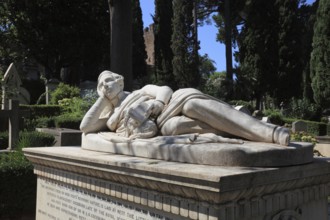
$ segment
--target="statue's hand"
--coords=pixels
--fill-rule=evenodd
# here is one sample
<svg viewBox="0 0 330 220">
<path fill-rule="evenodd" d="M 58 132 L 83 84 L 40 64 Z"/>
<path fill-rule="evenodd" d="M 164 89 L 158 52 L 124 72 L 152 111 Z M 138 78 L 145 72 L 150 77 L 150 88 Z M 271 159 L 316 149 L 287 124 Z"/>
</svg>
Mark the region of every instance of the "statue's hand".
<svg viewBox="0 0 330 220">
<path fill-rule="evenodd" d="M 164 108 L 164 104 L 163 102 L 158 100 L 154 100 L 154 102 L 152 104 L 152 113 L 150 113 L 154 116 L 158 116 L 161 113 Z"/>
</svg>

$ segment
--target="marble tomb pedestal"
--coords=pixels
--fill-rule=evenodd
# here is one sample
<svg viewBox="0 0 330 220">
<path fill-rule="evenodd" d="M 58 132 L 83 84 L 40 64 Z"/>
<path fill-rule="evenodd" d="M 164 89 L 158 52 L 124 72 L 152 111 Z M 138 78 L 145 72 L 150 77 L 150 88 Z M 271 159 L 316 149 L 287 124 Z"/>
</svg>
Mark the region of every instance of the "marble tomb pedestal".
<svg viewBox="0 0 330 220">
<path fill-rule="evenodd" d="M 192 164 L 137 157 L 85 150 L 78 147 L 51 147 L 47 148 L 25 148 L 24 152 L 27 158 L 33 163 L 35 172 L 38 177 L 36 220 L 54 219 L 58 220 L 71 219 L 91 219 L 100 220 L 117 219 L 145 220 L 154 219 L 200 219 L 211 220 L 216 219 L 227 220 L 242 219 L 269 220 L 292 219 L 296 220 L 327 219 L 327 199 L 330 192 L 330 164 L 328 158 L 315 158 L 313 162 L 301 165 L 282 167 L 241 167 L 219 166 Z"/>
</svg>

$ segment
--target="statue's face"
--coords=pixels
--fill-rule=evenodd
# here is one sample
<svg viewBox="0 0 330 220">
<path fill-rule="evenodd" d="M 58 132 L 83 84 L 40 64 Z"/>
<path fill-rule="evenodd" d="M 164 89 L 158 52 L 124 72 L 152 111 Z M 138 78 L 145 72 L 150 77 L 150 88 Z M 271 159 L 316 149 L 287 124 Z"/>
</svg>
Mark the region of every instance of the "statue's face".
<svg viewBox="0 0 330 220">
<path fill-rule="evenodd" d="M 99 83 L 102 83 L 102 91 L 105 96 L 110 100 L 116 97 L 119 93 L 123 91 L 123 89 L 119 82 L 111 77 L 106 77 Z"/>
<path fill-rule="evenodd" d="M 104 71 L 99 75 L 97 89 L 99 96 L 104 96 L 111 100 L 112 99 L 116 97 L 123 91 L 124 87 L 124 80 L 123 76 L 120 75 L 107 70 L 105 71 Z"/>
</svg>

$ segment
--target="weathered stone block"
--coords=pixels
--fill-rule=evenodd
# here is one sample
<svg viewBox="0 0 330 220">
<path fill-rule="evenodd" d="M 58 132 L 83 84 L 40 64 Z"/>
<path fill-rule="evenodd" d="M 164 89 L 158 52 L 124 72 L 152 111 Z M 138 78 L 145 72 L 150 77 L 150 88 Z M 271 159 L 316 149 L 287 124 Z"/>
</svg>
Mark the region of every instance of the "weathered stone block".
<svg viewBox="0 0 330 220">
<path fill-rule="evenodd" d="M 81 138 L 82 132 L 79 130 L 64 128 L 36 128 L 36 131 L 45 133 L 49 134 L 54 135 L 55 139 L 56 142 L 55 142 L 54 146 L 80 146 L 81 144 Z"/>
<path fill-rule="evenodd" d="M 96 219 L 140 219 L 147 220 L 152 219 L 173 220 L 178 219 L 253 220 L 293 219 L 308 220 L 313 219 L 326 220 L 328 211 L 327 204 L 327 199 L 330 194 L 330 161 L 326 158 L 315 158 L 313 162 L 297 166 L 279 167 L 238 167 L 214 166 L 182 163 L 112 154 L 85 150 L 75 147 L 54 147 L 50 148 L 30 148 L 24 149 L 25 155 L 34 165 L 34 170 L 38 178 L 36 220 L 44 220 L 51 219 L 55 216 L 59 219 L 88 219 L 92 216 Z"/>
</svg>

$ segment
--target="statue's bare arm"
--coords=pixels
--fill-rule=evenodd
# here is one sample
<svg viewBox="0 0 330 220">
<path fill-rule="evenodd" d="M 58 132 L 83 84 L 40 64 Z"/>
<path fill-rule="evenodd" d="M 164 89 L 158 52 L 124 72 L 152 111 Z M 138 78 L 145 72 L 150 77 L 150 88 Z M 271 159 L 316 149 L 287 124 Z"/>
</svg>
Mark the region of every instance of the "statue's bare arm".
<svg viewBox="0 0 330 220">
<path fill-rule="evenodd" d="M 167 104 L 169 101 L 173 92 L 171 88 L 167 86 L 148 85 L 147 85 L 140 90 L 143 92 L 148 95 L 155 97 L 156 100 L 164 102 L 164 104 Z"/>
<path fill-rule="evenodd" d="M 80 125 L 80 130 L 84 132 L 85 133 L 95 133 L 106 129 L 106 122 L 112 113 L 113 109 L 112 105 L 109 100 L 104 96 L 100 96 L 97 100 L 85 115 Z"/>
<path fill-rule="evenodd" d="M 173 93 L 172 89 L 170 87 L 166 86 L 148 85 L 146 85 L 140 90 L 144 93 L 153 97 L 155 97 L 155 100 L 153 104 L 154 105 L 153 114 L 158 116 L 163 109 L 164 107 L 164 105 L 168 104 L 169 100 L 170 100 Z"/>
</svg>

